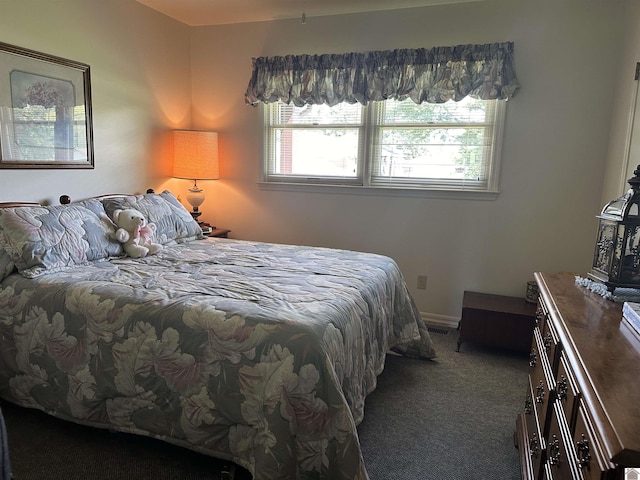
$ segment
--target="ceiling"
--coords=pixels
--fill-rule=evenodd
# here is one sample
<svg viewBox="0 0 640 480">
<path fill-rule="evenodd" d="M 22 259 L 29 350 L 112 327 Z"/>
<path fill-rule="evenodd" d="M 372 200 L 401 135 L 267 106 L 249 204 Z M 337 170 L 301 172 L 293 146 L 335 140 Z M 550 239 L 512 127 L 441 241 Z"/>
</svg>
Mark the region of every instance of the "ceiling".
<svg viewBox="0 0 640 480">
<path fill-rule="evenodd" d="M 274 20 L 279 19 L 301 18 L 304 9 L 308 21 L 315 16 L 322 16 L 417 7 L 447 4 L 475 2 L 484 0 L 136 0 L 141 3 L 181 22 L 191 26 L 216 25 Z"/>
</svg>

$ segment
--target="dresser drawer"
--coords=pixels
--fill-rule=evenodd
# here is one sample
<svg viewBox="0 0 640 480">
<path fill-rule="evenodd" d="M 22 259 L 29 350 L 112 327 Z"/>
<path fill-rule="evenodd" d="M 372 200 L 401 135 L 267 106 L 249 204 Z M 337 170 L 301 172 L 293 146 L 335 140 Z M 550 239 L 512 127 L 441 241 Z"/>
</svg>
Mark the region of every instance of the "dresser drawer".
<svg viewBox="0 0 640 480">
<path fill-rule="evenodd" d="M 537 411 L 534 404 L 534 396 L 533 387 L 531 383 L 531 377 L 529 377 L 529 389 L 526 396 L 524 408 L 525 419 L 527 431 L 531 434 L 535 432 L 541 432 Z"/>
<path fill-rule="evenodd" d="M 538 479 L 540 470 L 543 463 L 543 457 L 542 453 L 546 446 L 541 432 L 542 432 L 534 399 L 534 391 L 531 382 L 531 377 L 529 377 L 529 389 L 526 396 L 524 410 L 524 415 L 527 435 L 526 440 L 528 447 L 530 461 L 534 479 Z"/>
<path fill-rule="evenodd" d="M 583 402 L 579 400 L 577 411 L 575 429 L 573 435 L 573 446 L 575 457 L 576 466 L 582 473 L 585 480 L 606 480 L 616 478 L 615 472 L 612 470 L 614 466 L 604 459 L 604 455 L 601 447 L 595 439 L 597 438 L 589 418 L 585 413 L 585 407 Z"/>
<path fill-rule="evenodd" d="M 540 331 L 536 328 L 534 331 L 534 339 L 530 362 L 531 370 L 529 374 L 532 391 L 532 397 L 533 403 L 539 423 L 540 432 L 544 438 L 548 429 L 547 414 L 552 395 L 552 391 L 555 387 L 555 382 L 550 367 L 546 351 L 541 338 Z"/>
<path fill-rule="evenodd" d="M 540 331 L 544 331 L 545 326 L 547 322 L 549 316 L 548 311 L 544 302 L 540 299 L 538 302 L 536 312 L 535 323 Z"/>
<path fill-rule="evenodd" d="M 556 383 L 556 401 L 560 402 L 565 412 L 569 428 L 572 433 L 575 429 L 575 424 L 580 393 L 574 376 L 565 357 L 564 352 L 561 352 Z"/>
<path fill-rule="evenodd" d="M 554 327 L 552 322 L 548 321 L 544 323 L 544 328 L 540 330 L 541 332 L 543 346 L 548 358 L 549 364 L 554 375 L 558 370 L 559 358 L 561 349 L 558 335 Z"/>
<path fill-rule="evenodd" d="M 577 468 L 575 455 L 572 443 L 573 440 L 570 434 L 564 411 L 560 403 L 555 402 L 550 415 L 550 421 L 548 439 L 545 453 L 546 461 L 551 477 L 555 480 L 584 480 L 581 471 Z"/>
</svg>

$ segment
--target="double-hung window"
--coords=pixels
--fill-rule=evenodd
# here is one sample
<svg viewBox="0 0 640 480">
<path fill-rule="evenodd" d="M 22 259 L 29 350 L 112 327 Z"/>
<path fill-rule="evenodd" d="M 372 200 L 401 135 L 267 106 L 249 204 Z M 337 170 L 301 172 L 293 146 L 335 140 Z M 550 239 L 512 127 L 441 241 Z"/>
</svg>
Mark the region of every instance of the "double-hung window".
<svg viewBox="0 0 640 480">
<path fill-rule="evenodd" d="M 369 102 L 366 107 L 359 104 L 340 103 L 334 106 L 322 105 L 306 105 L 298 107 L 280 102 L 264 104 L 264 139 L 263 178 L 264 182 L 308 184 L 347 185 L 370 187 L 489 192 L 497 192 L 497 185 L 501 138 L 504 114 L 504 100 L 478 100 L 468 96 L 457 102 L 415 104 L 411 99 Z"/>
</svg>

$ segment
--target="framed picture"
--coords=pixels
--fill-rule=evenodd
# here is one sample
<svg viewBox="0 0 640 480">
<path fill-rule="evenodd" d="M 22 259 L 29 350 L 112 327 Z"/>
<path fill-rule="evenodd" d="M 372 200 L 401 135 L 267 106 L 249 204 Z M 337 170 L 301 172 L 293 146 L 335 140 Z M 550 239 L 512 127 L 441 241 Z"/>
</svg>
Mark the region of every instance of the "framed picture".
<svg viewBox="0 0 640 480">
<path fill-rule="evenodd" d="M 78 169 L 94 167 L 92 119 L 89 65 L 0 42 L 0 169 L 71 168 Z"/>
</svg>

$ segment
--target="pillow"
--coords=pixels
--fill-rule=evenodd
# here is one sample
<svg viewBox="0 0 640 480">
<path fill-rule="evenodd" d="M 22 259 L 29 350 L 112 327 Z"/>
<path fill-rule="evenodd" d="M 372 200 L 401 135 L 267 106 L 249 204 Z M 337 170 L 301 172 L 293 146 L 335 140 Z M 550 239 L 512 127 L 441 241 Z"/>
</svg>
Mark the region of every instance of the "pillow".
<svg viewBox="0 0 640 480">
<path fill-rule="evenodd" d="M 34 278 L 43 274 L 55 272 L 108 259 L 122 254 L 122 246 L 113 236 L 115 229 L 113 222 L 108 218 L 100 201 L 93 198 L 68 205 L 46 206 L 26 206 L 0 209 L 0 243 L 21 274 L 29 278 Z M 9 268 L 6 257 L 0 256 L 0 269 L 4 263 L 5 270 Z"/>
<path fill-rule="evenodd" d="M 187 210 L 176 198 L 171 192 L 166 190 L 159 194 L 152 193 L 141 195 L 135 195 L 102 199 L 105 210 L 109 217 L 113 219 L 113 214 L 116 209 L 132 208 L 141 212 L 146 218 L 149 223 L 155 223 L 156 227 L 155 241 L 160 244 L 183 243 L 203 238 L 202 229 Z"/>
</svg>

